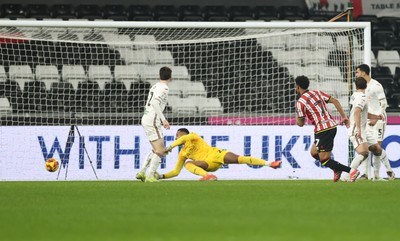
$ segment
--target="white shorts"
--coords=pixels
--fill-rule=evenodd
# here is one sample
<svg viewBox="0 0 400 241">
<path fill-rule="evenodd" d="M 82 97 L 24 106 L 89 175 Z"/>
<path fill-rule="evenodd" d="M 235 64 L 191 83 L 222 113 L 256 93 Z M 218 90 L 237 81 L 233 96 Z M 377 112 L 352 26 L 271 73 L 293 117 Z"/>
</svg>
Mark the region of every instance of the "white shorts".
<svg viewBox="0 0 400 241">
<path fill-rule="evenodd" d="M 373 126 L 371 126 L 367 124 L 366 131 L 370 133 L 377 141 L 383 141 L 385 131 L 386 127 L 386 122 L 384 122 L 380 120 L 378 120 L 378 122 Z"/>
<path fill-rule="evenodd" d="M 142 127 L 143 127 L 148 138 L 151 142 L 159 139 L 164 138 L 164 137 L 161 126 L 153 121 L 152 123 L 148 121 L 145 120 L 145 118 L 142 118 Z"/>
<path fill-rule="evenodd" d="M 356 135 L 353 135 L 349 136 L 349 138 L 352 143 L 355 150 L 359 145 L 363 143 L 367 143 L 368 147 L 373 145 L 377 143 L 377 142 L 376 138 L 372 135 L 370 134 L 372 133 L 365 130 L 362 130 L 361 136 L 361 140 L 360 138 L 356 138 Z M 357 131 L 356 132 L 357 134 Z"/>
</svg>

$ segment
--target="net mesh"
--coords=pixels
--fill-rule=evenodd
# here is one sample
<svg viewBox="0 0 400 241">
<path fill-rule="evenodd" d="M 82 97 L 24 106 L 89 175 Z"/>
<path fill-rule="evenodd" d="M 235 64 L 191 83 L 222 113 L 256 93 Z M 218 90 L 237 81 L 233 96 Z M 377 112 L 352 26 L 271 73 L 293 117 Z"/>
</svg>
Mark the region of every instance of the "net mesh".
<svg viewBox="0 0 400 241">
<path fill-rule="evenodd" d="M 173 80 L 170 84 L 169 102 L 165 113 L 170 122 L 176 124 L 207 125 L 237 124 L 242 125 L 277 125 L 294 123 L 294 104 L 297 97 L 294 91 L 294 78 L 299 75 L 307 75 L 311 81 L 310 89 L 322 90 L 338 98 L 347 111 L 350 83 L 347 77 L 355 75 L 353 66 L 363 62 L 363 28 L 336 29 L 256 28 L 105 28 L 91 27 L 89 22 L 87 27 L 0 27 L 0 84 L 1 122 L 3 126 L 18 125 L 126 125 L 139 124 L 148 91 L 152 85 L 158 81 L 158 72 L 161 66 L 171 66 Z M 339 115 L 332 109 L 333 116 Z"/>
</svg>

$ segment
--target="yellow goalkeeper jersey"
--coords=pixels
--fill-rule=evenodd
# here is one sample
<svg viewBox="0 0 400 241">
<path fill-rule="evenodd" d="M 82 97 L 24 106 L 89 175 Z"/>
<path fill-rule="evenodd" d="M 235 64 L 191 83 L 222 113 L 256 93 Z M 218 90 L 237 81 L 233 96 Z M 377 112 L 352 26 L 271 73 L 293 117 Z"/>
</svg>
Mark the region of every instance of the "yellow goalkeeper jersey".
<svg viewBox="0 0 400 241">
<path fill-rule="evenodd" d="M 180 172 L 187 159 L 190 159 L 194 161 L 206 161 L 211 159 L 219 160 L 219 164 L 218 162 L 217 165 L 211 165 L 213 169 L 217 169 L 221 166 L 223 162 L 223 158 L 227 151 L 221 152 L 220 148 L 212 147 L 205 142 L 198 134 L 193 132 L 182 136 L 173 143 L 171 145 L 172 149 L 177 146 L 184 145 L 179 153 L 178 160 L 175 169 L 165 174 L 164 173 L 164 178 L 169 178 L 177 176 Z"/>
<path fill-rule="evenodd" d="M 184 145 L 180 152 L 179 153 L 179 159 L 181 159 L 181 157 L 185 157 L 185 159 L 190 159 L 194 161 L 198 161 L 202 160 L 204 161 L 209 153 L 215 149 L 219 149 L 214 147 L 212 147 L 208 144 L 197 134 L 193 132 L 192 132 L 187 135 L 182 136 L 171 145 L 171 147 L 174 147 L 179 146 L 183 144 Z"/>
</svg>

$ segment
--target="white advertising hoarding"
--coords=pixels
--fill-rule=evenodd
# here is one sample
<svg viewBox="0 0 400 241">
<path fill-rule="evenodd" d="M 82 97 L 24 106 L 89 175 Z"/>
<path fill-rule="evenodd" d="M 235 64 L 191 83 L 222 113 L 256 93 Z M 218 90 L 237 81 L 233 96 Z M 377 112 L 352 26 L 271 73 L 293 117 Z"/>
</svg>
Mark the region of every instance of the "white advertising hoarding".
<svg viewBox="0 0 400 241">
<path fill-rule="evenodd" d="M 47 158 L 54 157 L 61 162 L 60 180 L 92 180 L 96 180 L 93 169 L 100 180 L 134 180 L 137 172 L 142 165 L 146 155 L 151 149 L 142 127 L 138 126 L 79 126 L 80 137 L 75 129 L 74 136 L 68 137 L 70 127 L 0 127 L 1 140 L 0 167 L 0 180 L 56 180 L 58 172 L 52 173 L 46 171 L 43 164 Z M 309 154 L 310 148 L 313 141 L 313 127 L 307 126 L 302 128 L 295 126 L 189 126 L 188 129 L 199 134 L 211 145 L 240 154 L 250 155 L 270 160 L 279 159 L 283 161 L 282 168 L 275 170 L 268 167 L 260 167 L 256 168 L 245 165 L 233 165 L 219 170 L 215 173 L 219 179 L 286 179 L 295 177 L 301 179 L 331 179 L 333 175 L 331 170 L 320 166 Z M 400 176 L 398 169 L 400 165 L 400 152 L 396 151 L 400 148 L 400 126 L 388 126 L 385 139 L 383 145 L 386 149 L 397 176 Z M 335 160 L 344 164 L 348 164 L 348 147 L 347 130 L 341 126 L 338 130 L 333 153 Z M 175 167 L 179 148 L 175 148 L 164 160 L 159 170 L 160 173 L 166 173 Z M 173 142 L 178 127 L 164 131 L 166 146 Z M 196 180 L 200 177 L 194 175 L 183 169 L 181 173 L 175 180 Z M 65 146 L 69 137 L 72 142 L 70 146 Z M 385 177 L 383 165 L 381 176 Z"/>
</svg>

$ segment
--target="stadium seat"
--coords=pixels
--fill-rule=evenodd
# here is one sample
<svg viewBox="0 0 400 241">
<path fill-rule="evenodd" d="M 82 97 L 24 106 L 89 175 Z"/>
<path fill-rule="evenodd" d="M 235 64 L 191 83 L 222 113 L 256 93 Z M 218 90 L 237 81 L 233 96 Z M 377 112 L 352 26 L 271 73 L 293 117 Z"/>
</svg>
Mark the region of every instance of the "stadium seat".
<svg viewBox="0 0 400 241">
<path fill-rule="evenodd" d="M 25 82 L 34 80 L 34 78 L 31 67 L 28 65 L 10 65 L 9 68 L 9 79 L 18 83 L 21 90 L 25 89 L 24 88 Z"/>
<path fill-rule="evenodd" d="M 7 97 L 11 104 L 13 112 L 17 113 L 23 111 L 23 107 L 24 101 L 22 94 L 21 88 L 20 87 L 16 81 L 14 81 L 8 80 L 4 82 L 0 82 L 0 92 L 6 97 Z"/>
<path fill-rule="evenodd" d="M 326 50 L 322 50 L 324 49 L 320 50 L 317 50 L 303 51 L 302 59 L 305 66 L 312 65 L 325 65 L 327 64 L 329 52 Z"/>
<path fill-rule="evenodd" d="M 130 91 L 131 85 L 134 82 L 138 82 L 140 79 L 140 75 L 139 71 L 141 67 L 142 66 L 134 65 L 116 65 L 114 69 L 114 77 L 116 82 L 121 82 L 125 84 L 125 88 Z"/>
<path fill-rule="evenodd" d="M 49 66 L 40 65 L 36 66 L 35 71 L 36 80 L 38 80 L 44 82 L 47 90 L 50 90 L 51 86 L 52 83 L 60 81 L 60 75 L 59 75 L 57 67 L 53 65 Z"/>
<path fill-rule="evenodd" d="M 142 112 L 146 103 L 148 95 L 148 93 L 151 87 L 151 84 L 147 82 L 143 81 L 137 81 L 139 82 L 134 82 L 132 83 L 129 91 L 128 92 L 128 105 L 126 109 L 127 112 Z"/>
<path fill-rule="evenodd" d="M 117 21 L 128 21 L 128 17 L 127 12 L 124 6 L 122 5 L 105 5 L 103 9 L 104 17 L 107 19 L 111 19 Z"/>
<path fill-rule="evenodd" d="M 131 5 L 128 10 L 128 13 L 130 20 L 135 21 L 152 21 L 154 20 L 153 13 L 148 5 Z"/>
<path fill-rule="evenodd" d="M 374 78 L 388 77 L 392 77 L 391 71 L 389 67 L 385 66 L 379 66 L 375 68 L 371 68 L 371 77 Z"/>
<path fill-rule="evenodd" d="M 148 53 L 150 51 L 136 50 L 123 49 L 120 51 L 121 58 L 127 65 L 136 64 L 140 64 L 144 65 L 149 64 L 149 60 Z"/>
<path fill-rule="evenodd" d="M 3 3 L 2 8 L 4 12 L 4 17 L 14 20 L 18 18 L 25 18 L 26 16 L 25 10 L 23 6 L 20 4 L 4 4 Z"/>
<path fill-rule="evenodd" d="M 299 6 L 280 6 L 278 10 L 278 14 L 280 19 L 290 20 L 291 21 L 305 19 L 308 17 L 307 14 L 306 10 L 302 10 Z"/>
<path fill-rule="evenodd" d="M 395 68 L 398 66 L 400 66 L 400 59 L 399 52 L 392 50 L 382 50 L 378 52 L 377 59 L 379 66 L 386 66 L 390 68 L 392 74 L 396 73 L 395 72 Z"/>
<path fill-rule="evenodd" d="M 288 50 L 301 49 L 309 49 L 310 47 L 309 41 L 308 41 L 303 37 L 305 36 L 300 36 L 292 35 L 294 36 L 290 36 L 287 40 L 287 43 L 286 43 Z M 311 38 L 316 35 L 309 35 L 311 36 L 307 36 L 307 38 Z"/>
<path fill-rule="evenodd" d="M 9 101 L 6 97 L 0 97 L 0 116 L 11 114 L 12 110 L 11 105 Z"/>
<path fill-rule="evenodd" d="M 7 79 L 7 73 L 6 75 L 5 67 L 2 65 L 0 65 L 0 82 L 5 82 Z"/>
<path fill-rule="evenodd" d="M 204 84 L 201 82 L 197 82 L 191 81 L 187 84 L 183 86 L 182 91 L 183 97 L 196 96 L 201 96 L 206 97 L 207 95 Z"/>
<path fill-rule="evenodd" d="M 269 21 L 278 19 L 277 9 L 273 6 L 257 6 L 253 9 L 255 9 L 254 15 L 255 19 L 260 20 Z"/>
<path fill-rule="evenodd" d="M 190 98 L 181 98 L 174 96 L 169 96 L 168 101 L 168 106 L 170 106 L 173 114 L 182 115 L 191 115 L 197 113 L 197 108 L 192 99 Z"/>
<path fill-rule="evenodd" d="M 149 56 L 149 62 L 150 64 L 159 65 L 166 65 L 173 66 L 174 64 L 174 60 L 172 55 L 170 51 L 155 51 L 150 53 Z"/>
<path fill-rule="evenodd" d="M 263 50 L 278 49 L 282 49 L 282 50 L 286 48 L 286 44 L 287 40 L 286 36 L 272 36 L 270 37 L 265 37 L 257 38 L 257 41 L 261 46 Z"/>
<path fill-rule="evenodd" d="M 138 49 L 158 49 L 158 45 L 154 42 L 156 42 L 156 39 L 154 35 L 136 35 L 135 34 L 133 43 L 137 50 Z"/>
<path fill-rule="evenodd" d="M 116 81 L 114 82 L 108 82 L 105 84 L 104 93 L 104 110 L 101 112 L 124 112 L 124 109 L 126 109 L 128 105 L 127 100 L 128 102 L 128 92 L 124 83 L 122 82 Z"/>
<path fill-rule="evenodd" d="M 88 80 L 84 69 L 83 66 L 79 65 L 63 65 L 62 68 L 62 80 L 65 82 L 70 82 L 76 91 L 80 82 Z"/>
<path fill-rule="evenodd" d="M 75 104 L 71 107 L 73 108 L 72 111 L 77 112 L 98 112 L 99 110 L 103 105 L 103 96 L 99 86 L 98 83 L 90 80 L 87 80 L 79 82 L 78 87 L 76 91 L 74 100 Z"/>
<path fill-rule="evenodd" d="M 83 4 L 82 5 L 78 5 L 76 8 L 77 17 L 83 19 L 87 19 L 91 20 L 98 19 L 102 19 L 103 17 L 103 13 L 99 5 L 89 4 L 91 5 Z"/>
<path fill-rule="evenodd" d="M 25 82 L 24 91 L 23 90 L 23 95 L 25 102 L 25 110 L 34 111 L 40 111 L 45 110 L 46 105 L 46 101 L 47 95 L 46 86 L 44 82 L 37 80 L 31 80 L 33 81 L 29 81 Z"/>
<path fill-rule="evenodd" d="M 53 18 L 60 18 L 64 20 L 73 19 L 77 18 L 76 17 L 76 14 L 75 9 L 72 5 L 68 4 L 55 4 L 51 9 L 51 14 Z"/>
<path fill-rule="evenodd" d="M 219 99 L 217 98 L 207 98 L 203 96 L 190 96 L 189 99 L 191 99 L 194 105 L 197 106 L 198 110 L 199 113 L 205 115 L 218 115 L 223 113 L 223 108 Z"/>
<path fill-rule="evenodd" d="M 99 85 L 99 89 L 103 91 L 107 82 L 109 83 L 112 82 L 113 78 L 111 71 L 109 67 L 104 65 L 90 65 L 88 69 L 88 76 L 89 80 L 95 82 Z"/>
<path fill-rule="evenodd" d="M 128 49 L 132 49 L 133 43 L 129 35 L 112 33 L 108 32 L 109 33 L 102 33 L 102 35 L 107 45 L 112 49 L 119 49 L 123 50 Z"/>
<path fill-rule="evenodd" d="M 319 75 L 321 80 L 324 81 L 343 81 L 343 77 L 341 73 L 340 69 L 341 68 L 332 66 L 330 67 L 326 67 L 322 69 L 319 69 L 318 72 Z"/>
<path fill-rule="evenodd" d="M 70 108 L 75 104 L 74 100 L 75 96 L 75 92 L 74 88 L 71 83 L 67 82 L 53 82 L 51 85 L 48 97 L 47 105 L 47 109 L 49 110 L 58 111 L 64 111 L 69 112 Z"/>
<path fill-rule="evenodd" d="M 342 51 L 347 51 L 349 47 L 349 40 L 348 36 L 338 35 L 335 39 L 335 45 L 337 50 Z M 352 37 L 353 47 L 353 49 L 360 49 L 360 45 L 356 37 Z"/>
<path fill-rule="evenodd" d="M 225 6 L 219 5 L 217 6 L 206 6 L 204 7 L 205 19 L 208 21 L 217 21 L 221 22 L 225 21 L 229 21 L 229 15 Z"/>
<path fill-rule="evenodd" d="M 232 6 L 229 8 L 229 12 L 230 20 L 233 21 L 242 21 L 253 20 L 254 18 L 253 13 L 250 7 L 248 6 Z"/>
<path fill-rule="evenodd" d="M 184 5 L 179 7 L 180 19 L 183 21 L 204 21 L 203 13 L 202 12 L 200 6 L 196 5 Z"/>
<path fill-rule="evenodd" d="M 50 18 L 51 16 L 49 6 L 46 4 L 28 4 L 26 10 L 26 17 L 31 18 L 41 19 Z"/>
<path fill-rule="evenodd" d="M 177 12 L 178 13 L 174 5 L 158 5 L 154 7 L 154 14 L 155 20 L 162 21 L 178 21 L 179 19 Z"/>
<path fill-rule="evenodd" d="M 333 40 L 331 36 L 326 36 L 326 35 L 324 36 L 320 36 L 319 39 L 318 43 L 314 41 L 311 42 L 310 47 L 312 49 L 327 49 L 331 50 L 334 49 L 335 46 Z"/>
<path fill-rule="evenodd" d="M 394 75 L 394 79 L 395 83 L 397 83 L 400 87 L 400 66 L 396 67 Z"/>
<path fill-rule="evenodd" d="M 280 51 L 273 51 L 273 55 L 279 64 L 285 65 L 289 64 L 294 64 L 301 65 L 302 63 L 303 50 L 298 50 L 286 51 L 278 50 Z"/>
<path fill-rule="evenodd" d="M 379 20 L 376 15 L 363 15 L 359 16 L 356 20 L 356 21 L 369 22 L 374 23 L 378 23 L 379 21 Z"/>
</svg>

